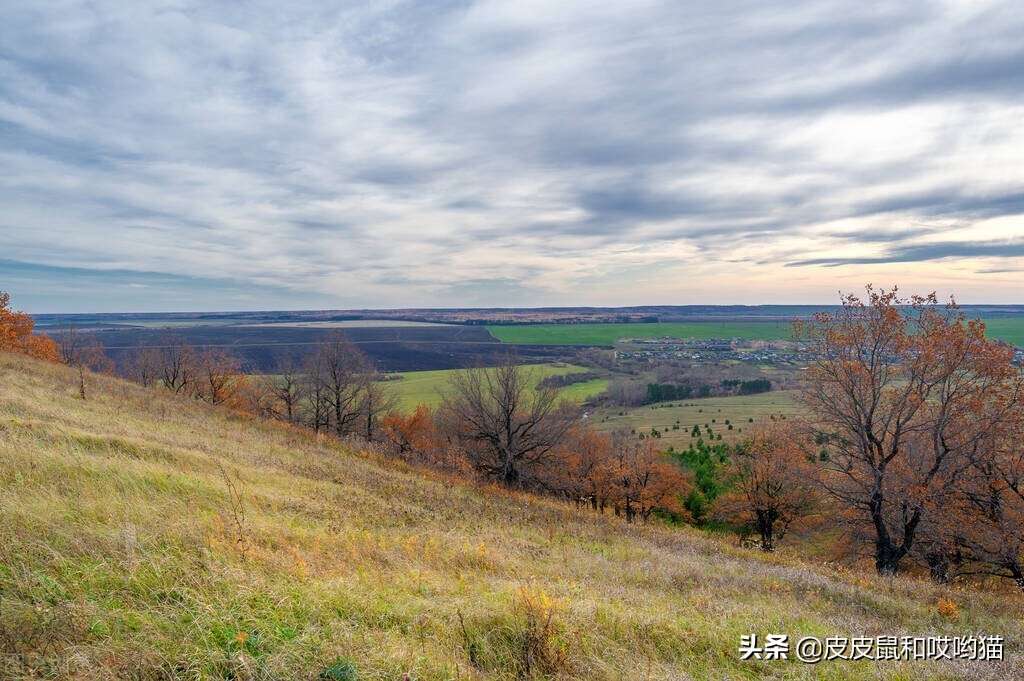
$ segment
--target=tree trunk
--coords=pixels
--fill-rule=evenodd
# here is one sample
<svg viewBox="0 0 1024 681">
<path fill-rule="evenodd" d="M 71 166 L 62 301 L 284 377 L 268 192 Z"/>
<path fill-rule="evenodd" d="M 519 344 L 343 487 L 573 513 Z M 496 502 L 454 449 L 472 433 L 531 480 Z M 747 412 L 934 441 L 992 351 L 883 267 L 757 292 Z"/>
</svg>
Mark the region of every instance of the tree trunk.
<svg viewBox="0 0 1024 681">
<path fill-rule="evenodd" d="M 756 511 L 756 523 L 761 540 L 760 547 L 763 552 L 774 552 L 774 523 L 777 515 L 772 511 L 762 509 Z"/>
<path fill-rule="evenodd" d="M 1018 588 L 1024 593 L 1024 571 L 1019 563 L 1013 562 L 1007 566 L 1011 573 Z"/>
<path fill-rule="evenodd" d="M 517 487 L 520 479 L 518 471 L 513 463 L 507 462 L 503 468 L 501 479 L 504 485 L 509 488 Z"/>
<path fill-rule="evenodd" d="M 875 564 L 877 574 L 884 576 L 895 576 L 898 572 L 899 564 L 905 553 L 905 551 L 889 542 L 878 539 L 876 542 L 876 557 Z"/>
<path fill-rule="evenodd" d="M 950 562 L 947 555 L 943 552 L 928 552 L 925 557 L 929 570 L 932 581 L 939 584 L 945 584 L 949 582 L 950 578 L 949 572 Z"/>
</svg>

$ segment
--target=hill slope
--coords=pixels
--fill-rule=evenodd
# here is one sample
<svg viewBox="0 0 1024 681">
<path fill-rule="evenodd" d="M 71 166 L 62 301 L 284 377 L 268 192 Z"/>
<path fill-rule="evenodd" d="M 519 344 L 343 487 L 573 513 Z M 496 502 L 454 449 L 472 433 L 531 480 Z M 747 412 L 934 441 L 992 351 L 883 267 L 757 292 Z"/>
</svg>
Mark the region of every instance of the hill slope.
<svg viewBox="0 0 1024 681">
<path fill-rule="evenodd" d="M 262 424 L 105 377 L 90 377 L 88 401 L 77 398 L 77 375 L 65 368 L 0 354 L 0 665 L 0 678 L 27 675 L 85 678 L 261 678 L 480 679 L 553 676 L 579 678 L 1014 678 L 1021 670 L 1021 602 L 1000 594 L 943 590 L 908 578 L 875 584 L 873 576 L 814 568 L 782 554 L 765 559 L 688 529 L 633 526 L 550 502 L 462 486 L 272 424 Z M 742 633 L 833 636 L 1000 634 L 1006 636 L 1007 662 L 829 662 L 814 666 L 788 661 L 740 661 L 737 650 Z M 961 612 L 954 623 L 936 611 L 939 597 L 949 598 Z"/>
</svg>

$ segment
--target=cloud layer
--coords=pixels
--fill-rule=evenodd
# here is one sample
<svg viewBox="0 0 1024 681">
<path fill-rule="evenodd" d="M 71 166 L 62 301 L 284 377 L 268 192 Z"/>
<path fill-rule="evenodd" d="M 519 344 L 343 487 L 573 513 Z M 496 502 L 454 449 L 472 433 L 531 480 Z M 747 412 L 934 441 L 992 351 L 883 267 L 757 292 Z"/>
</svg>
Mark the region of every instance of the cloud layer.
<svg viewBox="0 0 1024 681">
<path fill-rule="evenodd" d="M 1017 302 L 1024 269 L 1024 16 L 1012 3 L 909 2 L 882 9 L 855 2 L 691 3 L 500 2 L 252 3 L 168 2 L 158 8 L 103 0 L 86 3 L 5 3 L 0 13 L 0 278 L 16 281 L 15 302 L 34 310 L 150 309 L 770 302 L 833 302 L 835 289 L 900 282 L 904 289 L 949 288 L 966 302 Z"/>
</svg>

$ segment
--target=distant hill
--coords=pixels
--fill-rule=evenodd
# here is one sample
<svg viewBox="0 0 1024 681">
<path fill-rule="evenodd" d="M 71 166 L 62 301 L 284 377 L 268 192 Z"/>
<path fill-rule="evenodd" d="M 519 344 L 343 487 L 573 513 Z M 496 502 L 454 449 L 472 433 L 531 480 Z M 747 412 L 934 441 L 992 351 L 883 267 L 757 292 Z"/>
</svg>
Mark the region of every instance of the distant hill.
<svg viewBox="0 0 1024 681">
<path fill-rule="evenodd" d="M 693 530 L 659 525 L 636 526 L 542 499 L 473 486 L 395 464 L 365 450 L 169 396 L 114 379 L 90 375 L 87 401 L 77 397 L 77 373 L 66 367 L 0 354 L 0 678 L 491 679 L 536 678 L 625 679 L 842 678 L 1015 678 L 1024 663 L 1023 603 L 1005 592 L 939 587 L 909 578 L 880 582 L 871 574 L 812 565 L 784 552 L 765 557 Z M 1006 662 L 833 661 L 814 666 L 789 661 L 739 660 L 740 636 L 749 633 L 830 636 L 1001 634 L 1006 637 Z"/>
</svg>

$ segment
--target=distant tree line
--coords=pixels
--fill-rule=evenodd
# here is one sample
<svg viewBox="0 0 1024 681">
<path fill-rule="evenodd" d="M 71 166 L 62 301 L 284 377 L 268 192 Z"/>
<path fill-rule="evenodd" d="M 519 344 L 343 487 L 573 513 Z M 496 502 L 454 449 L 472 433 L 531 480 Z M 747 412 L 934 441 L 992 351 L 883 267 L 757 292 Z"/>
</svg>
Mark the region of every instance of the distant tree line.
<svg viewBox="0 0 1024 681">
<path fill-rule="evenodd" d="M 767 392 L 772 390 L 772 384 L 770 380 L 766 378 L 758 378 L 749 380 L 730 379 L 722 380 L 721 385 L 727 389 L 734 389 L 738 395 L 747 395 Z"/>
<path fill-rule="evenodd" d="M 746 395 L 767 392 L 772 389 L 771 380 L 764 378 L 758 378 L 749 380 L 731 379 L 723 379 L 720 384 L 721 388 L 717 390 L 708 384 L 692 385 L 688 384 L 648 383 L 646 387 L 647 393 L 644 403 L 648 404 L 669 401 L 708 397 L 714 395 L 733 394 Z"/>
<path fill-rule="evenodd" d="M 580 383 L 586 382 L 600 378 L 601 374 L 594 372 L 587 371 L 552 375 L 544 377 L 538 384 L 538 388 L 550 387 L 557 388 L 561 388 Z"/>
</svg>

